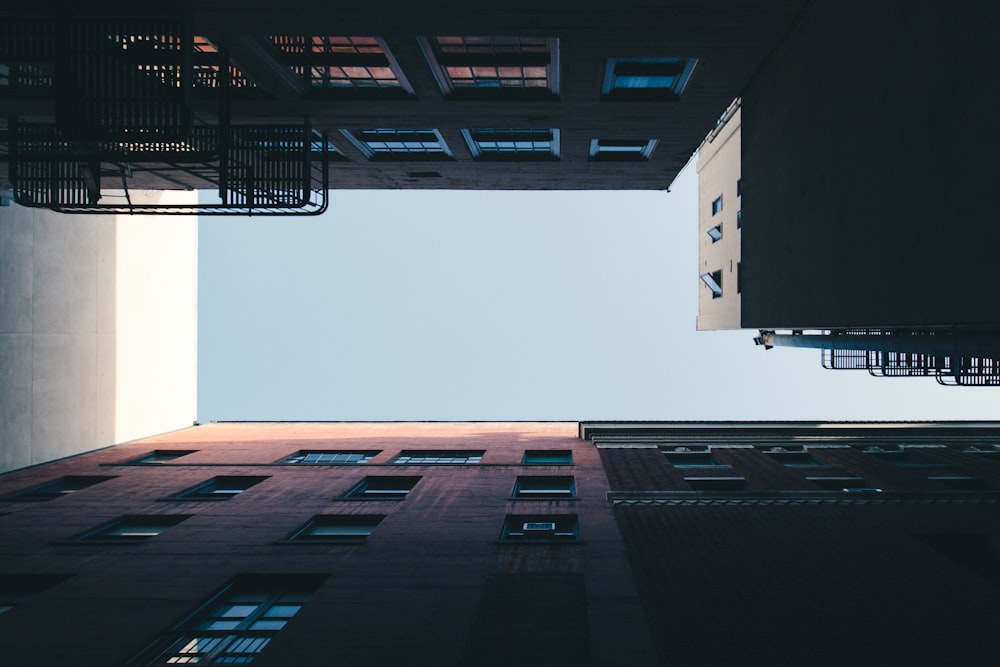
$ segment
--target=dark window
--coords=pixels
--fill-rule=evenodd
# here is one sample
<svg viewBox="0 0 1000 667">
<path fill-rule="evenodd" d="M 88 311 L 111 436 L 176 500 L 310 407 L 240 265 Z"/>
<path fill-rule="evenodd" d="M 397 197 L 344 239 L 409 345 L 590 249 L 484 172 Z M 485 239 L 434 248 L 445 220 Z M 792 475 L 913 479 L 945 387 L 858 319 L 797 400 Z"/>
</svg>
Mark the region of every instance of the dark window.
<svg viewBox="0 0 1000 667">
<path fill-rule="evenodd" d="M 194 453 L 199 450 L 156 450 L 150 453 L 132 460 L 128 463 L 135 464 L 162 464 L 170 462 L 187 455 Z"/>
<path fill-rule="evenodd" d="M 656 139 L 592 139 L 589 154 L 591 160 L 600 161 L 643 161 L 649 159 L 657 143 Z"/>
<path fill-rule="evenodd" d="M 168 528 L 176 525 L 188 518 L 188 515 L 131 515 L 122 517 L 79 536 L 75 539 L 90 541 L 133 543 L 147 540 L 160 534 Z"/>
<path fill-rule="evenodd" d="M 1000 449 L 995 446 L 987 445 L 973 445 L 961 450 L 965 453 L 969 453 L 988 460 L 1000 460 Z"/>
<path fill-rule="evenodd" d="M 721 195 L 714 200 L 713 201 L 711 207 L 713 216 L 717 214 L 723 210 L 723 198 Z"/>
<path fill-rule="evenodd" d="M 529 465 L 572 465 L 572 450 L 525 450 L 522 462 Z"/>
<path fill-rule="evenodd" d="M 570 498 L 575 497 L 575 482 L 573 476 L 518 476 L 513 491 L 513 498 L 530 498 L 547 499 Z"/>
<path fill-rule="evenodd" d="M 367 476 L 345 494 L 343 498 L 361 500 L 399 500 L 404 498 L 421 478 L 417 476 Z"/>
<path fill-rule="evenodd" d="M 732 491 L 749 490 L 744 478 L 740 476 L 730 475 L 726 476 L 718 475 L 710 476 L 685 476 L 684 479 L 694 490 L 705 491 Z"/>
<path fill-rule="evenodd" d="M 385 515 L 316 515 L 308 522 L 294 532 L 288 539 L 289 541 L 304 542 L 345 543 L 356 543 L 363 542 L 367 537 L 385 517 Z"/>
<path fill-rule="evenodd" d="M 409 96 L 412 91 L 396 61 L 382 39 L 369 36 L 274 36 L 269 37 L 279 52 L 278 60 L 290 68 L 308 85 L 314 94 L 345 94 L 352 97 L 373 95 L 381 97 Z"/>
<path fill-rule="evenodd" d="M 719 241 L 723 238 L 722 224 L 714 226 L 707 231 L 708 236 L 710 237 L 713 244 Z"/>
<path fill-rule="evenodd" d="M 400 160 L 423 159 L 450 159 L 451 154 L 440 134 L 434 129 L 404 129 L 377 128 L 353 131 L 343 130 L 346 137 L 366 156 L 371 159 Z"/>
<path fill-rule="evenodd" d="M 189 500 L 227 500 L 239 494 L 266 479 L 268 477 L 258 476 L 218 476 L 193 488 L 178 494 L 175 498 Z"/>
<path fill-rule="evenodd" d="M 392 462 L 399 465 L 452 465 L 479 464 L 484 454 L 484 450 L 411 450 L 401 452 Z"/>
<path fill-rule="evenodd" d="M 722 286 L 722 269 L 709 273 L 704 273 L 699 276 L 703 283 L 711 290 L 713 299 L 719 298 L 723 295 Z"/>
<path fill-rule="evenodd" d="M 282 460 L 284 464 L 311 465 L 331 464 L 335 465 L 352 464 L 365 464 L 382 450 L 302 450 Z"/>
<path fill-rule="evenodd" d="M 198 607 L 197 611 L 159 638 L 131 664 L 151 666 L 170 665 L 243 665 L 251 663 L 266 647 L 277 633 L 291 621 L 326 576 L 322 575 L 239 575 L 220 592 Z"/>
<path fill-rule="evenodd" d="M 443 93 L 453 98 L 480 99 L 539 97 L 546 98 L 558 95 L 559 50 L 557 39 L 534 37 L 436 36 L 419 40 Z"/>
<path fill-rule="evenodd" d="M 869 488 L 865 480 L 855 476 L 826 476 L 822 477 L 810 476 L 806 476 L 807 480 L 826 490 L 837 491 L 852 489 L 860 489 Z"/>
<path fill-rule="evenodd" d="M 40 574 L 20 573 L 18 574 L 0 574 L 0 614 L 7 612 L 27 602 L 33 597 L 73 576 L 69 574 Z"/>
<path fill-rule="evenodd" d="M 670 463 L 675 466 L 715 466 L 720 465 L 707 448 L 702 450 L 694 450 L 687 448 L 667 450 L 661 450 Z"/>
<path fill-rule="evenodd" d="M 736 215 L 737 223 L 737 228 L 741 228 L 741 210 L 738 210 Z"/>
<path fill-rule="evenodd" d="M 607 99 L 619 99 L 623 100 L 648 99 L 675 100 L 682 94 L 697 64 L 697 59 L 689 58 L 612 58 L 607 61 L 603 91 L 603 96 Z"/>
<path fill-rule="evenodd" d="M 6 500 L 48 501 L 75 492 L 114 478 L 113 476 L 66 476 L 44 484 L 11 494 L 2 499 Z"/>
<path fill-rule="evenodd" d="M 770 449 L 765 452 L 769 457 L 780 462 L 784 465 L 789 467 L 806 466 L 821 466 L 826 464 L 816 459 L 808 452 L 804 450 L 791 450 L 778 447 Z"/>
<path fill-rule="evenodd" d="M 461 130 L 474 157 L 481 159 L 508 160 L 537 160 L 556 159 L 559 154 L 559 131 L 555 129 L 503 129 L 476 128 Z"/>
<path fill-rule="evenodd" d="M 898 466 L 931 466 L 937 464 L 928 462 L 916 456 L 910 451 L 902 447 L 884 447 L 875 446 L 862 449 L 865 453 Z"/>
<path fill-rule="evenodd" d="M 950 475 L 936 475 L 928 476 L 929 480 L 954 490 L 969 491 L 981 490 L 987 488 L 986 480 L 982 478 L 968 475 L 963 475 L 954 474 Z"/>
<path fill-rule="evenodd" d="M 737 179 L 737 196 L 740 197 L 741 195 L 741 179 Z"/>
<path fill-rule="evenodd" d="M 579 534 L 577 514 L 559 514 L 557 515 L 508 515 L 505 520 L 500 539 L 505 542 L 572 542 L 578 540 Z"/>
</svg>

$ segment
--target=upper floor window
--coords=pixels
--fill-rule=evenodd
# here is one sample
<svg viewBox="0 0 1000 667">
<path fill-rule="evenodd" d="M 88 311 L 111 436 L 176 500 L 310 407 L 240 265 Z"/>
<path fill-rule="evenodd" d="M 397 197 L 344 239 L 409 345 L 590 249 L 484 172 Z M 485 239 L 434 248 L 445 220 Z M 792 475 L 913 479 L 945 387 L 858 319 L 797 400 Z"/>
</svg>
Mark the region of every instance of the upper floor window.
<svg viewBox="0 0 1000 667">
<path fill-rule="evenodd" d="M 76 539 L 90 541 L 133 543 L 147 540 L 160 534 L 168 528 L 176 525 L 187 519 L 189 515 L 145 515 L 141 516 L 131 515 L 122 517 L 78 536 Z"/>
<path fill-rule="evenodd" d="M 505 520 L 500 539 L 505 542 L 573 542 L 578 540 L 579 534 L 578 517 L 574 514 L 552 514 L 548 515 L 507 515 Z"/>
<path fill-rule="evenodd" d="M 712 214 L 713 216 L 717 214 L 723 210 L 723 199 L 722 194 L 712 202 L 711 206 Z"/>
<path fill-rule="evenodd" d="M 420 476 L 368 476 L 353 487 L 345 494 L 344 498 L 359 500 L 400 500 L 406 497 L 420 479 Z"/>
<path fill-rule="evenodd" d="M 404 465 L 452 465 L 479 464 L 485 452 L 481 450 L 411 450 L 402 452 L 393 460 L 393 464 Z"/>
<path fill-rule="evenodd" d="M 710 237 L 713 244 L 719 241 L 723 238 L 722 225 L 721 223 L 711 228 L 707 232 L 708 236 Z"/>
<path fill-rule="evenodd" d="M 61 582 L 72 576 L 71 574 L 40 574 L 19 573 L 15 574 L 0 574 L 0 614 L 7 612 L 25 603 L 36 595 Z"/>
<path fill-rule="evenodd" d="M 168 463 L 187 455 L 195 453 L 198 450 L 155 450 L 155 451 L 137 458 L 130 460 L 129 463 L 134 464 L 161 464 Z"/>
<path fill-rule="evenodd" d="M 135 660 L 128 664 L 149 666 L 170 665 L 243 665 L 251 663 L 266 647 L 277 633 L 291 621 L 325 577 L 324 575 L 240 575 L 209 600 L 199 605 L 197 611 L 159 638 Z"/>
<path fill-rule="evenodd" d="M 703 283 L 712 291 L 712 299 L 721 298 L 723 294 L 722 287 L 722 270 L 718 270 L 710 273 L 704 273 L 699 276 Z"/>
<path fill-rule="evenodd" d="M 683 92 L 698 61 L 692 58 L 609 58 L 606 65 L 603 94 L 606 99 L 659 99 L 670 100 L 677 99 Z"/>
<path fill-rule="evenodd" d="M 239 494 L 266 479 L 264 476 L 218 476 L 210 480 L 190 489 L 180 493 L 174 498 L 188 500 L 227 500 Z"/>
<path fill-rule="evenodd" d="M 306 82 L 314 93 L 329 92 L 345 92 L 353 94 L 376 94 L 380 96 L 409 95 L 412 91 L 401 70 L 382 39 L 369 36 L 300 36 L 274 35 L 269 37 L 278 50 L 281 62 L 288 66 Z"/>
<path fill-rule="evenodd" d="M 558 94 L 558 65 L 559 51 L 557 39 L 536 37 L 436 36 L 420 39 L 421 45 L 443 93 L 457 98 L 536 97 L 550 97 Z"/>
<path fill-rule="evenodd" d="M 499 129 L 476 128 L 461 130 L 474 157 L 485 159 L 535 160 L 553 159 L 559 157 L 559 129 Z"/>
<path fill-rule="evenodd" d="M 66 476 L 58 479 L 5 496 L 2 500 L 20 500 L 43 501 L 50 500 L 64 496 L 114 478 L 113 476 Z"/>
<path fill-rule="evenodd" d="M 308 522 L 295 531 L 288 539 L 289 541 L 321 543 L 359 543 L 364 541 L 385 517 L 385 515 L 316 515 Z"/>
<path fill-rule="evenodd" d="M 657 143 L 656 139 L 592 139 L 589 154 L 591 160 L 600 161 L 643 161 L 649 159 Z"/>
<path fill-rule="evenodd" d="M 526 450 L 523 456 L 522 463 L 529 465 L 571 465 L 573 461 L 571 450 Z"/>
<path fill-rule="evenodd" d="M 331 464 L 335 465 L 354 464 L 365 464 L 382 450 L 301 450 L 281 461 L 286 464 L 313 465 Z"/>
<path fill-rule="evenodd" d="M 439 132 L 435 129 L 406 129 L 377 128 L 352 131 L 343 130 L 344 135 L 369 159 L 401 160 L 428 159 L 450 159 L 451 154 Z"/>
<path fill-rule="evenodd" d="M 575 497 L 575 481 L 573 476 L 518 476 L 513 491 L 513 498 L 527 498 L 548 499 L 571 498 Z"/>
</svg>

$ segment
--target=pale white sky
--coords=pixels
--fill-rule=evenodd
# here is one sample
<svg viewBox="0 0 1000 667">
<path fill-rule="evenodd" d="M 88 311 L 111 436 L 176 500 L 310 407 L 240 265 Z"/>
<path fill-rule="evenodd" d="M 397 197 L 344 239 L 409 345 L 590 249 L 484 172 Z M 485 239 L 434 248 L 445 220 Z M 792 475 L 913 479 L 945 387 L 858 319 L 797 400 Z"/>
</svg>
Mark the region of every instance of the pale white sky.
<svg viewBox="0 0 1000 667">
<path fill-rule="evenodd" d="M 200 223 L 199 298 L 199 420 L 577 420 L 600 419 L 998 419 L 999 388 L 942 388 L 931 379 L 873 378 L 863 372 L 823 370 L 817 350 L 754 348 L 751 332 L 697 332 L 697 177 L 691 162 L 667 192 L 333 191 L 328 212 L 317 218 L 202 218 Z"/>
</svg>

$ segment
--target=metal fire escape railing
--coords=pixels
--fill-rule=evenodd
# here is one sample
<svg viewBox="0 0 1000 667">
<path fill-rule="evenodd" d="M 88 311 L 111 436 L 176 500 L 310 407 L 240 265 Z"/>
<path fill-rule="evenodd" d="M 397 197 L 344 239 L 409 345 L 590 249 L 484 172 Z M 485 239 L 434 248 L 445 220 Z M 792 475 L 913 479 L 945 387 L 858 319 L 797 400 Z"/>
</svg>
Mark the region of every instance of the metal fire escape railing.
<svg viewBox="0 0 1000 667">
<path fill-rule="evenodd" d="M 8 71 L 50 73 L 51 90 L 54 94 L 54 123 L 9 121 L 9 174 L 16 203 L 68 213 L 112 213 L 249 215 L 306 215 L 322 213 L 327 207 L 328 152 L 326 136 L 312 130 L 307 121 L 272 125 L 231 125 L 229 99 L 232 75 L 238 74 L 223 51 L 202 38 L 195 40 L 189 22 L 181 17 L 135 19 L 86 19 L 58 22 L 16 21 L 0 30 L 0 62 L 13 63 Z M 147 204 L 134 201 L 129 190 L 217 188 L 219 203 Z M 214 97 L 218 107 L 203 118 L 193 112 L 192 97 L 194 89 Z M 247 90 L 251 84 L 241 77 L 235 84 Z M 18 39 L 17 33 L 33 35 L 33 39 Z M 105 182 L 117 193 L 104 192 Z"/>
<path fill-rule="evenodd" d="M 802 331 L 780 334 L 770 331 L 761 331 L 755 342 L 768 348 L 775 346 L 821 348 L 823 368 L 838 370 L 866 370 L 875 377 L 934 377 L 941 385 L 964 386 L 1000 386 L 1000 330 L 983 330 L 845 329 L 806 334 Z"/>
</svg>

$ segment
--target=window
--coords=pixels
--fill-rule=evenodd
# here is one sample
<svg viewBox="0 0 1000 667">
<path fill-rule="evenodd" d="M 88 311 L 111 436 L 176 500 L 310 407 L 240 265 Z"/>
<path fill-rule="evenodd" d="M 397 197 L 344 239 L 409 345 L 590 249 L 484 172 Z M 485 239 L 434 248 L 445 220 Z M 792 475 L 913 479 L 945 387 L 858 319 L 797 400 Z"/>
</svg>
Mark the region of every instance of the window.
<svg viewBox="0 0 1000 667">
<path fill-rule="evenodd" d="M 929 480 L 954 490 L 967 491 L 981 490 L 987 488 L 986 480 L 982 478 L 968 475 L 951 474 L 949 475 L 936 475 L 928 476 Z"/>
<path fill-rule="evenodd" d="M 412 91 L 401 70 L 381 38 L 369 36 L 280 36 L 274 35 L 269 38 L 279 52 L 278 60 L 292 69 L 310 88 L 313 94 L 346 94 L 353 96 L 401 97 L 410 95 Z"/>
<path fill-rule="evenodd" d="M 162 464 L 171 462 L 177 459 L 195 453 L 199 450 L 156 450 L 150 453 L 127 462 L 131 464 Z"/>
<path fill-rule="evenodd" d="M 280 461 L 286 464 L 309 465 L 316 465 L 329 464 L 334 465 L 357 464 L 365 464 L 382 451 L 380 450 L 300 450 L 300 451 Z"/>
<path fill-rule="evenodd" d="M 717 214 L 723 210 L 723 199 L 722 194 L 712 202 L 711 206 L 712 214 L 713 216 Z"/>
<path fill-rule="evenodd" d="M 655 139 L 644 140 L 638 139 L 592 139 L 590 149 L 590 159 L 596 161 L 643 161 L 649 159 L 657 143 Z"/>
<path fill-rule="evenodd" d="M 737 179 L 737 196 L 741 198 L 741 179 Z"/>
<path fill-rule="evenodd" d="M 678 447 L 671 449 L 660 449 L 671 464 L 678 467 L 691 466 L 716 466 L 721 465 L 713 456 L 711 452 L 707 447 L 701 448 Z"/>
<path fill-rule="evenodd" d="M 556 159 L 559 154 L 559 131 L 555 129 L 501 129 L 476 128 L 461 130 L 473 156 L 480 159 L 507 160 L 535 160 Z"/>
<path fill-rule="evenodd" d="M 807 476 L 807 480 L 826 490 L 837 491 L 868 488 L 867 483 L 861 478 L 854 476 L 839 476 L 819 477 Z"/>
<path fill-rule="evenodd" d="M 411 450 L 401 452 L 392 462 L 398 465 L 456 465 L 479 464 L 485 451 L 479 450 Z"/>
<path fill-rule="evenodd" d="M 518 476 L 513 491 L 513 498 L 527 498 L 548 499 L 571 498 L 575 497 L 575 481 L 573 476 Z"/>
<path fill-rule="evenodd" d="M 39 574 L 20 573 L 16 574 L 0 574 L 0 614 L 10 611 L 16 607 L 26 603 L 34 596 L 70 578 L 72 574 Z"/>
<path fill-rule="evenodd" d="M 572 465 L 572 450 L 525 450 L 522 462 L 527 465 Z"/>
<path fill-rule="evenodd" d="M 219 476 L 179 494 L 174 498 L 186 500 L 227 500 L 239 494 L 266 479 L 268 477 L 258 476 Z"/>
<path fill-rule="evenodd" d="M 744 477 L 733 475 L 713 475 L 711 476 L 685 476 L 684 479 L 694 490 L 705 491 L 734 491 L 749 490 Z"/>
<path fill-rule="evenodd" d="M 131 664 L 148 666 L 171 665 L 249 665 L 266 647 L 274 636 L 291 621 L 326 575 L 240 575 L 173 629 L 159 638 Z"/>
<path fill-rule="evenodd" d="M 385 517 L 385 515 L 317 515 L 293 533 L 287 540 L 298 542 L 331 543 L 359 543 L 364 541 L 367 537 Z"/>
<path fill-rule="evenodd" d="M 721 269 L 710 273 L 704 273 L 699 276 L 703 283 L 712 291 L 712 299 L 721 298 L 722 294 L 722 273 Z"/>
<path fill-rule="evenodd" d="M 723 236 L 722 227 L 721 223 L 711 228 L 707 232 L 708 236 L 710 237 L 713 244 L 721 240 Z"/>
<path fill-rule="evenodd" d="M 892 448 L 868 447 L 863 450 L 864 452 L 882 460 L 886 461 L 898 466 L 908 467 L 931 466 L 936 464 L 920 459 L 909 451 L 902 447 Z"/>
<path fill-rule="evenodd" d="M 124 516 L 79 536 L 76 540 L 131 543 L 145 541 L 160 534 L 168 528 L 176 525 L 187 519 L 189 515 L 147 515 L 143 516 Z"/>
<path fill-rule="evenodd" d="M 344 135 L 369 159 L 404 160 L 429 159 L 450 159 L 451 154 L 437 130 L 433 129 L 401 129 L 378 128 L 353 131 L 343 130 Z"/>
<path fill-rule="evenodd" d="M 603 91 L 603 96 L 607 99 L 622 100 L 649 99 L 676 100 L 682 94 L 691 76 L 698 61 L 690 58 L 612 58 L 607 61 Z"/>
<path fill-rule="evenodd" d="M 1000 449 L 992 445 L 972 445 L 963 449 L 962 451 L 988 460 L 1000 460 Z"/>
<path fill-rule="evenodd" d="M 344 495 L 344 499 L 365 500 L 399 500 L 404 498 L 421 478 L 417 476 L 367 476 Z"/>
<path fill-rule="evenodd" d="M 737 228 L 741 228 L 741 210 L 738 210 L 736 215 L 737 223 Z"/>
<path fill-rule="evenodd" d="M 467 99 L 489 99 L 518 97 L 550 98 L 558 94 L 559 51 L 557 39 L 536 37 L 440 36 L 420 39 L 421 46 L 443 93 L 449 97 Z"/>
<path fill-rule="evenodd" d="M 821 466 L 825 464 L 815 458 L 803 448 L 794 449 L 783 447 L 773 447 L 766 450 L 764 453 L 773 459 L 778 461 L 788 467 L 811 466 Z"/>
<path fill-rule="evenodd" d="M 64 496 L 114 478 L 113 476 L 66 476 L 50 482 L 11 494 L 2 499 L 6 500 L 45 501 Z"/>
<path fill-rule="evenodd" d="M 577 514 L 559 514 L 557 515 L 508 515 L 505 520 L 500 540 L 504 542 L 570 542 L 577 541 L 579 536 L 578 521 Z"/>
</svg>

